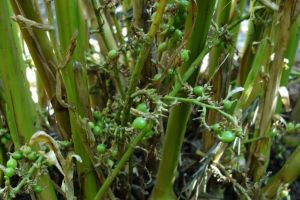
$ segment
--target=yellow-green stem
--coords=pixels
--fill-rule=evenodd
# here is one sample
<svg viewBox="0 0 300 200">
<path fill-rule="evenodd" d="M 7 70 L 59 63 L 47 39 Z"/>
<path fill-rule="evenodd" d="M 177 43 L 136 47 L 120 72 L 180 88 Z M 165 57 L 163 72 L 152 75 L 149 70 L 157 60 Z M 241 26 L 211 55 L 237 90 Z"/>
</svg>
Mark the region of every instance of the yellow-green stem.
<svg viewBox="0 0 300 200">
<path fill-rule="evenodd" d="M 272 28 L 271 35 L 272 39 L 276 42 L 276 46 L 274 48 L 274 60 L 271 62 L 269 70 L 269 79 L 266 84 L 262 101 L 260 106 L 261 108 L 259 120 L 259 124 L 258 136 L 263 136 L 267 135 L 272 121 L 272 117 L 276 110 L 278 89 L 280 84 L 283 67 L 283 61 L 287 45 L 289 33 L 289 29 L 291 24 L 292 9 L 294 4 L 295 4 L 295 0 L 289 0 L 288 2 L 284 2 L 278 1 L 279 6 L 281 4 L 279 13 L 275 13 L 273 20 L 277 20 L 279 17 L 279 23 L 274 23 Z M 250 167 L 252 175 L 254 181 L 259 181 L 264 175 L 268 166 L 271 143 L 271 140 L 269 138 L 260 140 L 255 143 L 255 150 L 253 156 L 254 158 L 252 162 Z"/>
<path fill-rule="evenodd" d="M 49 101 L 50 100 L 54 110 L 57 123 L 62 128 L 64 133 L 70 133 L 70 124 L 68 110 L 61 105 L 58 101 L 56 96 L 55 89 L 56 82 L 55 77 L 55 68 L 57 64 L 56 58 L 53 53 L 53 49 L 45 31 L 46 30 L 34 29 L 21 25 L 20 30 L 29 50 L 38 72 L 40 76 L 48 96 Z M 26 18 L 30 19 L 39 23 L 42 23 L 41 17 L 39 16 L 38 12 L 35 11 L 33 3 L 31 0 L 24 0 L 20 1 L 14 0 L 10 0 L 15 15 L 22 15 Z M 69 138 L 69 135 L 62 135 L 62 137 L 66 139 Z"/>
<path fill-rule="evenodd" d="M 66 89 L 67 97 L 67 101 L 70 106 L 69 111 L 72 133 L 72 138 L 74 143 L 75 151 L 81 157 L 83 162 L 77 164 L 77 172 L 80 182 L 81 191 L 82 191 L 80 198 L 87 200 L 94 198 L 94 195 L 97 191 L 98 182 L 95 173 L 93 165 L 90 158 L 90 152 L 89 147 L 86 141 L 86 133 L 80 122 L 80 117 L 91 118 L 91 112 L 88 100 L 88 98 L 83 98 L 88 96 L 87 78 L 86 73 L 84 53 L 87 47 L 87 34 L 80 9 L 78 0 L 70 1 L 64 1 L 56 0 L 55 5 L 58 25 L 60 45 L 61 52 L 63 60 L 66 59 L 66 53 L 72 42 L 76 42 L 77 44 L 70 61 L 63 69 L 61 69 L 63 81 Z M 78 32 L 78 38 L 73 38 L 75 32 Z M 72 37 L 75 41 L 71 41 Z"/>
<path fill-rule="evenodd" d="M 300 158 L 299 160 L 300 152 L 300 144 L 289 157 L 285 164 L 284 165 L 274 176 L 270 178 L 270 180 L 267 184 L 267 185 L 262 188 L 261 198 L 264 199 L 275 199 L 278 194 L 280 188 L 286 186 L 284 185 L 289 184 L 292 182 L 299 176 L 300 172 Z"/>
</svg>

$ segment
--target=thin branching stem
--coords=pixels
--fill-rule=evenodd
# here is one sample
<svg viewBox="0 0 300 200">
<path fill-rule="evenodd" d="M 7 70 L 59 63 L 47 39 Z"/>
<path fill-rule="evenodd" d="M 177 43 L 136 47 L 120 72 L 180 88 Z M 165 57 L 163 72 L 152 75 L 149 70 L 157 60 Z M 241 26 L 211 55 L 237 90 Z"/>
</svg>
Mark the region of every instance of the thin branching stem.
<svg viewBox="0 0 300 200">
<path fill-rule="evenodd" d="M 227 113 L 220 109 L 222 108 L 214 105 L 212 105 L 201 102 L 196 99 L 192 99 L 179 97 L 169 96 L 164 96 L 163 99 L 166 100 L 173 100 L 175 102 L 180 102 L 185 103 L 192 104 L 207 108 L 214 110 L 215 110 L 232 122 L 234 124 L 237 126 L 237 120 L 231 115 Z"/>
<path fill-rule="evenodd" d="M 97 193 L 94 199 L 95 200 L 101 200 L 103 199 L 106 192 L 115 178 L 118 174 L 119 172 L 125 164 L 128 159 L 130 158 L 133 153 L 136 146 L 141 142 L 144 137 L 146 132 L 141 131 L 139 134 L 129 145 L 126 151 L 123 155 L 121 159 L 119 161 L 117 165 L 112 172 L 105 180 L 99 191 Z"/>
<path fill-rule="evenodd" d="M 128 89 L 126 95 L 126 97 L 123 111 L 121 121 L 122 121 L 122 125 L 126 125 L 127 121 L 128 123 L 128 118 L 130 109 L 132 102 L 131 94 L 132 96 L 132 94 L 135 90 L 142 70 L 149 54 L 151 48 L 151 44 L 154 37 L 159 27 L 167 1 L 168 0 L 161 0 L 160 2 L 159 0 L 159 5 L 156 12 L 155 12 L 153 20 L 148 33 L 146 35 L 144 39 L 144 43 L 140 51 L 140 53 L 137 60 L 132 73 Z"/>
</svg>

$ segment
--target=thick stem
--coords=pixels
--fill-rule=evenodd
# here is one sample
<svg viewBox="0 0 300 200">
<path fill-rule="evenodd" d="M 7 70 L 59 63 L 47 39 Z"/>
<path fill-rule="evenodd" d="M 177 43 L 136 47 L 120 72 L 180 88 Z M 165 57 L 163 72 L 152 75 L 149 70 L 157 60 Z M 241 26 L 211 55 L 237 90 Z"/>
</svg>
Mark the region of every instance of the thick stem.
<svg viewBox="0 0 300 200">
<path fill-rule="evenodd" d="M 52 46 L 53 46 L 57 61 L 61 62 L 61 54 L 59 50 L 57 37 L 56 36 L 56 32 L 54 31 L 50 31 L 49 34 Z M 48 0 L 44 0 L 45 10 L 47 15 L 48 23 L 49 24 L 54 27 L 55 27 L 54 16 L 53 17 L 52 6 L 52 2 Z"/>
<path fill-rule="evenodd" d="M 248 29 L 245 43 L 244 44 L 244 48 L 242 53 L 241 62 L 238 74 L 237 81 L 237 85 L 239 86 L 243 86 L 248 74 L 251 69 L 252 63 L 254 59 L 255 55 L 256 57 L 255 51 L 258 47 L 254 44 L 252 43 L 259 41 L 262 37 L 265 31 L 265 28 L 268 27 L 266 23 L 267 19 L 270 18 L 269 11 L 265 9 L 263 9 L 255 14 L 254 3 L 254 1 L 251 1 L 250 6 L 250 10 L 252 17 L 249 21 L 248 25 Z M 258 20 L 253 16 L 257 15 L 262 16 L 260 21 Z M 265 22 L 260 22 L 263 21 Z"/>
<path fill-rule="evenodd" d="M 133 22 L 134 26 L 138 28 L 143 29 L 144 25 L 143 13 L 144 5 L 144 0 L 132 0 L 133 14 Z"/>
<path fill-rule="evenodd" d="M 97 192 L 97 187 L 98 183 L 90 157 L 90 148 L 87 144 L 86 139 L 86 133 L 80 123 L 80 117 L 91 118 L 91 112 L 87 96 L 88 96 L 87 78 L 85 65 L 84 52 L 87 47 L 87 37 L 83 22 L 82 14 L 79 9 L 79 4 L 77 0 L 71 1 L 64 1 L 56 0 L 55 5 L 57 17 L 61 52 L 63 56 L 67 56 L 68 52 L 69 48 L 76 43 L 78 43 L 72 55 L 68 55 L 72 57 L 70 61 L 63 69 L 61 69 L 63 81 L 66 89 L 68 103 L 71 107 L 69 109 L 70 119 L 72 132 L 72 136 L 76 153 L 79 154 L 83 161 L 82 163 L 78 163 L 77 167 L 77 171 L 81 185 L 82 193 L 80 198 L 89 200 L 94 198 L 94 194 Z M 78 30 L 78 37 L 74 39 L 74 35 Z M 66 58 L 63 57 L 64 62 Z"/>
<path fill-rule="evenodd" d="M 36 130 L 35 124 L 37 115 L 34 110 L 34 106 L 29 89 L 29 85 L 25 76 L 25 64 L 22 58 L 22 53 L 18 36 L 16 27 L 10 19 L 11 11 L 8 0 L 0 1 L 0 38 L 6 38 L 0 44 L 0 54 L 2 63 L 0 67 L 0 76 L 3 83 L 6 102 L 7 103 L 6 110 L 6 117 L 13 142 L 16 148 L 18 148 L 25 143 L 29 141 L 31 137 Z M 48 175 L 43 175 L 38 182 L 42 187 L 47 187 L 47 190 L 40 192 L 40 199 L 57 199 L 53 186 Z"/>
<path fill-rule="evenodd" d="M 151 200 L 166 199 L 176 199 L 173 191 L 173 187 L 174 177 L 176 170 L 179 156 L 184 136 L 186 129 L 187 122 L 188 122 L 192 106 L 185 104 L 181 104 L 175 106 L 171 109 L 168 121 L 166 133 L 163 144 L 162 159 L 160 162 L 159 168 L 157 176 L 157 181 L 151 195 Z M 185 66 L 182 67 L 181 74 L 182 76 L 187 71 L 191 63 L 196 59 L 199 54 L 204 48 L 214 9 L 216 1 L 212 0 L 207 0 L 203 1 L 197 1 L 198 5 L 202 5 L 198 7 L 198 14 L 194 22 L 193 19 L 193 14 L 191 11 L 188 17 L 186 25 L 186 33 L 192 32 L 190 40 L 188 43 L 188 49 L 191 50 L 190 62 L 187 62 Z M 188 81 L 189 84 L 194 85 L 197 77 L 197 72 L 191 75 Z M 194 24 L 195 22 L 193 31 L 191 29 L 193 22 Z"/>
<path fill-rule="evenodd" d="M 188 104 L 182 104 L 175 106 L 170 110 L 170 114 L 168 120 L 166 135 L 164 139 L 162 156 L 162 160 L 160 161 L 159 170 L 157 176 L 157 181 L 151 195 L 151 200 L 158 200 L 162 199 L 171 200 L 177 199 L 173 191 L 173 187 L 174 177 L 178 163 L 179 156 L 184 136 L 186 129 L 187 122 L 188 122 L 192 106 Z"/>
<path fill-rule="evenodd" d="M 275 199 L 277 195 L 280 188 L 285 185 L 291 183 L 299 176 L 300 172 L 300 158 L 299 160 L 300 152 L 300 147 L 299 145 L 290 156 L 284 165 L 270 180 L 267 184 L 267 185 L 262 188 L 262 192 L 261 194 L 264 200 L 265 199 Z"/>
<path fill-rule="evenodd" d="M 270 65 L 269 70 L 269 79 L 266 84 L 265 91 L 261 105 L 261 115 L 259 118 L 259 123 L 258 136 L 264 136 L 268 134 L 268 130 L 270 127 L 273 115 L 276 109 L 278 89 L 280 84 L 282 71 L 283 67 L 283 61 L 287 45 L 289 33 L 289 29 L 291 24 L 291 19 L 293 6 L 296 1 L 294 0 L 289 0 L 288 2 L 282 3 L 280 12 L 274 14 L 274 20 L 280 17 L 279 20 L 280 23 L 275 23 L 272 28 L 271 35 L 272 39 L 277 42 L 274 51 L 275 49 L 274 55 L 275 53 L 274 59 Z M 264 175 L 268 166 L 271 143 L 271 139 L 263 139 L 255 143 L 255 150 L 253 153 L 253 158 L 250 169 L 254 181 L 259 181 Z"/>
<path fill-rule="evenodd" d="M 259 75 L 261 71 L 261 66 L 266 64 L 269 58 L 265 55 L 269 55 L 270 53 L 268 49 L 271 49 L 270 45 L 271 45 L 267 38 L 266 38 L 262 40 L 257 50 L 256 55 L 253 61 L 252 62 L 251 70 L 249 72 L 244 84 L 244 90 L 235 108 L 235 114 L 238 115 L 242 110 L 243 109 L 247 108 L 252 101 L 253 99 L 257 97 L 257 92 L 253 92 L 254 89 L 259 87 L 257 85 L 255 86 L 254 82 L 258 80 L 260 78 Z"/>
<path fill-rule="evenodd" d="M 57 62 L 55 57 L 53 53 L 53 49 L 46 33 L 44 30 L 36 29 L 29 28 L 22 25 L 20 29 L 23 37 L 26 43 L 41 79 L 42 80 L 49 99 L 50 100 L 55 112 L 55 116 L 58 124 L 63 130 L 62 132 L 62 137 L 67 139 L 71 136 L 63 134 L 64 133 L 70 133 L 70 124 L 68 110 L 61 105 L 58 101 L 55 92 L 55 87 L 56 83 L 55 76 L 55 67 L 57 66 Z M 24 0 L 20 1 L 14 0 L 10 0 L 15 15 L 22 15 L 27 18 L 35 21 L 39 23 L 43 23 L 39 14 L 34 10 L 34 6 L 31 0 Z"/>
</svg>

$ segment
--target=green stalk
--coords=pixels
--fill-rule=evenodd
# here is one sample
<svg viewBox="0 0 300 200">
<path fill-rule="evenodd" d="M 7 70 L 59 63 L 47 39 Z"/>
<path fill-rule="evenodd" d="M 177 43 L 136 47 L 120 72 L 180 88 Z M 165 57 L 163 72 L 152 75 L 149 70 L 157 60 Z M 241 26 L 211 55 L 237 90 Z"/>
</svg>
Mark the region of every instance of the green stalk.
<svg viewBox="0 0 300 200">
<path fill-rule="evenodd" d="M 82 14 L 79 9 L 80 9 L 79 4 L 77 0 L 71 1 L 65 1 L 55 0 L 55 4 L 57 19 L 59 34 L 60 46 L 63 57 L 65 60 L 65 53 L 69 48 L 72 36 L 78 31 L 77 45 L 71 58 L 69 63 L 62 69 L 61 69 L 63 81 L 66 89 L 68 103 L 71 107 L 69 111 L 72 132 L 72 136 L 76 153 L 79 154 L 83 162 L 77 165 L 77 171 L 80 182 L 81 190 L 82 191 L 81 198 L 86 200 L 93 199 L 94 195 L 97 191 L 97 177 L 94 172 L 90 157 L 88 151 L 89 146 L 86 143 L 86 131 L 81 127 L 79 119 L 81 117 L 91 118 L 91 112 L 87 96 L 88 91 L 85 65 L 84 52 L 86 49 L 87 45 L 86 29 L 84 28 Z M 85 99 L 81 98 L 85 96 Z"/>
<path fill-rule="evenodd" d="M 297 51 L 298 44 L 300 39 L 300 14 L 298 14 L 298 16 L 296 20 L 294 21 L 290 31 L 289 39 L 287 49 L 285 56 L 285 58 L 289 61 L 287 65 L 289 69 L 285 69 L 282 74 L 282 77 L 280 85 L 283 86 L 287 86 L 289 79 L 290 74 L 294 64 L 295 58 Z M 297 116 L 298 114 L 298 121 L 300 121 L 300 117 L 299 112 L 300 103 L 297 103 L 291 114 L 293 120 L 297 119 L 296 115 Z M 282 106 L 282 101 L 279 101 L 278 104 L 277 108 L 277 112 L 279 112 L 281 110 Z"/>
<path fill-rule="evenodd" d="M 181 90 L 182 84 L 183 83 L 187 82 L 195 73 L 198 68 L 199 64 L 200 66 L 202 62 L 207 53 L 209 53 L 212 48 L 221 44 L 222 42 L 220 38 L 215 38 L 207 45 L 204 48 L 190 65 L 188 68 L 181 77 L 181 81 L 179 81 L 175 82 L 175 84 L 172 90 L 169 94 L 170 96 L 174 96 Z M 241 21 L 242 21 L 249 18 L 249 15 L 246 15 L 239 19 L 233 22 L 228 27 L 228 31 L 235 29 L 235 27 L 239 25 Z"/>
<path fill-rule="evenodd" d="M 143 29 L 144 25 L 143 12 L 144 4 L 144 0 L 132 0 L 133 14 L 133 22 L 134 26 L 138 28 Z"/>
<path fill-rule="evenodd" d="M 84 6 L 85 13 L 85 17 L 87 21 L 91 23 L 91 28 L 98 31 L 99 27 L 95 14 L 93 6 L 91 1 L 82 1 L 82 5 Z M 90 34 L 94 34 L 96 39 L 98 42 L 99 46 L 101 50 L 101 54 L 106 55 L 108 52 L 108 50 L 104 40 L 99 33 L 98 35 L 97 32 L 95 32 Z"/>
<path fill-rule="evenodd" d="M 133 13 L 132 26 L 141 31 L 142 32 L 146 32 L 148 27 L 147 26 L 147 22 L 149 20 L 144 17 L 146 16 L 143 16 L 144 9 L 146 9 L 146 1 L 144 0 L 132 0 L 131 2 Z M 153 76 L 153 70 L 152 66 L 151 57 L 147 57 L 149 58 L 145 61 L 144 67 L 141 73 L 140 78 L 140 86 L 143 86 L 148 83 L 149 79 L 149 78 Z"/>
<path fill-rule="evenodd" d="M 70 133 L 70 126 L 68 110 L 61 105 L 57 99 L 55 91 L 56 80 L 55 79 L 55 67 L 57 66 L 57 62 L 55 57 L 53 53 L 53 49 L 46 33 L 45 30 L 38 29 L 34 28 L 27 28 L 22 25 L 20 30 L 25 41 L 27 45 L 40 77 L 43 82 L 46 92 L 55 112 L 55 115 L 58 126 L 62 129 L 61 133 L 63 138 L 68 139 L 70 136 L 63 133 Z M 31 0 L 24 0 L 20 1 L 14 0 L 10 0 L 15 15 L 22 15 L 27 18 L 35 21 L 39 23 L 42 23 L 41 17 L 39 16 L 38 12 L 35 11 L 33 3 Z"/>
<path fill-rule="evenodd" d="M 255 46 L 254 42 L 260 41 L 265 31 L 265 27 L 269 26 L 259 21 L 253 16 L 257 15 L 261 17 L 261 20 L 265 20 L 269 19 L 270 15 L 268 10 L 264 9 L 256 13 L 255 12 L 255 8 L 254 2 L 256 1 L 251 1 L 250 6 L 250 12 L 252 16 L 249 21 L 247 34 L 243 52 L 242 54 L 241 63 L 238 74 L 237 81 L 237 85 L 239 86 L 243 86 L 252 65 L 252 61 L 253 61 L 255 56 L 256 56 L 255 52 L 257 51 L 257 46 Z"/>
<path fill-rule="evenodd" d="M 111 13 L 112 17 L 111 15 L 114 24 L 116 28 L 116 33 L 118 40 L 120 43 L 120 45 L 125 45 L 125 41 L 123 36 L 122 33 L 122 28 L 119 21 L 118 20 L 115 14 L 115 10 L 112 10 Z M 127 53 L 128 52 L 124 52 L 123 54 L 124 58 L 124 64 L 130 69 L 131 67 Z"/>
<path fill-rule="evenodd" d="M 178 164 L 178 160 L 181 149 L 181 147 L 186 129 L 186 125 L 188 121 L 190 114 L 192 106 L 188 104 L 181 104 L 171 108 L 169 116 L 165 138 L 164 139 L 162 155 L 162 160 L 160 161 L 159 170 L 157 176 L 157 180 L 151 195 L 151 200 L 158 200 L 162 199 L 167 200 L 172 200 L 177 199 L 173 191 L 174 175 L 175 177 L 176 169 Z"/>
<path fill-rule="evenodd" d="M 43 156 L 39 156 L 35 163 L 31 167 L 28 171 L 28 172 L 18 184 L 17 186 L 13 188 L 13 193 L 17 194 L 22 188 L 25 184 L 29 182 L 32 175 L 33 175 L 37 168 L 39 168 L 42 162 L 44 157 Z"/>
<path fill-rule="evenodd" d="M 39 72 L 41 77 L 47 84 L 45 84 L 46 90 L 50 92 L 53 96 L 55 93 L 55 74 L 54 76 L 56 60 L 52 50 L 51 44 L 46 34 L 46 30 L 27 28 L 23 25 L 20 25 L 20 29 L 23 37 L 28 47 L 32 57 Z M 14 11 L 15 15 L 22 15 L 26 18 L 30 19 L 39 23 L 43 23 L 40 17 L 38 14 L 34 9 L 34 5 L 31 0 L 18 1 L 14 0 L 10 0 L 12 6 Z M 53 98 L 49 95 L 49 99 Z"/>
<path fill-rule="evenodd" d="M 229 21 L 232 22 L 242 17 L 244 12 L 245 7 L 247 2 L 246 0 L 241 0 L 237 1 L 232 1 L 231 3 L 231 7 L 230 12 Z M 233 33 L 237 36 L 235 37 L 237 40 L 238 33 L 240 29 L 240 26 L 238 26 Z"/>
<path fill-rule="evenodd" d="M 232 4 L 230 13 L 229 22 L 232 23 L 239 20 L 243 20 L 244 15 L 243 15 L 247 1 L 248 0 L 241 0 L 237 1 L 233 1 Z M 232 44 L 234 47 L 237 47 L 237 43 L 239 32 L 240 34 L 241 23 L 238 24 L 238 25 L 233 28 L 230 32 L 232 34 L 231 38 Z M 229 61 L 232 63 L 235 52 L 235 48 L 232 48 L 228 51 L 230 51 Z M 249 13 L 245 16 L 249 15 L 249 19 L 250 18 L 250 14 Z M 256 9 L 255 12 L 257 11 Z"/>
<path fill-rule="evenodd" d="M 210 54 L 209 65 L 208 67 L 209 71 L 209 77 L 213 77 L 212 80 L 213 93 L 212 100 L 219 101 L 224 95 L 228 87 L 229 82 L 228 77 L 230 77 L 231 71 L 229 62 L 226 58 L 226 50 L 224 47 L 225 43 L 222 43 L 217 46 L 213 48 Z M 228 23 L 230 13 L 231 5 L 231 0 L 220 0 L 218 3 L 216 21 L 217 27 L 222 27 Z M 213 134 L 212 134 L 208 130 L 204 131 L 202 136 L 203 144 L 202 148 L 204 152 L 208 151 L 214 143 L 215 139 Z M 212 110 L 208 110 L 206 117 L 207 124 L 213 124 L 220 119 L 218 113 Z M 222 64 L 221 68 L 218 69 L 221 63 Z M 229 53 L 229 49 L 227 49 L 227 53 Z M 227 76 L 222 76 L 223 73 Z M 226 60 L 224 63 L 224 58 Z"/>
<path fill-rule="evenodd" d="M 0 66 L 0 75 L 3 83 L 6 102 L 7 103 L 6 110 L 6 116 L 10 132 L 15 148 L 17 148 L 29 141 L 36 129 L 35 125 L 36 115 L 34 111 L 33 103 L 29 89 L 29 85 L 25 76 L 25 64 L 22 58 L 22 53 L 18 36 L 16 27 L 10 19 L 11 11 L 8 0 L 4 0 L 0 2 L 0 38 L 6 38 L 0 44 L 0 54 L 2 63 Z M 38 182 L 42 187 L 47 188 L 47 190 L 43 190 L 39 195 L 39 199 L 57 199 L 53 186 L 48 175 L 43 175 Z"/>
<path fill-rule="evenodd" d="M 298 16 L 296 20 L 294 21 L 289 34 L 289 37 L 287 49 L 285 54 L 285 58 L 289 61 L 288 66 L 289 68 L 283 71 L 282 76 L 281 82 L 281 86 L 286 86 L 288 82 L 290 73 L 294 63 L 295 58 L 300 37 L 300 14 L 298 14 Z"/>
<path fill-rule="evenodd" d="M 115 25 L 114 22 L 113 18 L 114 12 L 113 14 L 110 6 L 103 8 L 102 11 L 103 14 L 100 15 L 102 15 L 104 20 L 103 22 L 106 23 L 103 25 L 109 28 L 109 31 L 105 32 L 111 35 L 108 37 L 112 36 L 113 41 L 110 40 L 110 42 L 114 42 L 118 47 L 118 38 L 116 34 L 113 32 L 115 31 L 113 27 Z M 104 0 L 99 0 L 100 4 L 103 5 L 108 4 L 108 2 Z"/>
<path fill-rule="evenodd" d="M 217 11 L 216 22 L 217 26 L 220 28 L 227 24 L 228 23 L 231 5 L 231 0 L 220 0 L 218 3 Z M 210 62 L 208 68 L 209 66 L 209 76 L 211 76 L 215 73 L 217 68 L 218 68 L 219 64 L 222 60 L 220 61 L 220 56 L 222 53 L 224 48 L 222 45 L 218 45 L 218 46 L 213 48 L 211 53 L 210 54 Z"/>
<path fill-rule="evenodd" d="M 181 80 L 181 81 L 176 82 L 172 90 L 169 94 L 170 96 L 174 96 L 181 90 L 182 84 L 183 83 L 187 82 L 195 73 L 199 66 L 202 62 L 207 53 L 211 50 L 211 48 L 221 43 L 221 41 L 217 39 L 213 40 L 215 41 L 212 41 L 211 45 L 204 47 L 204 48 L 198 56 L 194 61 L 189 67 L 186 72 L 182 75 Z"/>
<path fill-rule="evenodd" d="M 234 3 L 232 3 L 230 14 L 229 21 L 231 23 L 237 20 L 242 19 L 243 15 L 243 14 L 245 7 L 247 1 L 245 0 L 242 0 L 238 1 L 234 1 Z M 233 35 L 231 41 L 232 39 L 232 44 L 236 46 L 239 32 L 240 32 L 240 28 L 241 26 L 240 24 L 237 26 L 231 31 Z M 234 49 L 231 49 L 231 57 L 232 57 L 234 53 Z"/>
<path fill-rule="evenodd" d="M 125 164 L 128 159 L 130 158 L 133 153 L 136 146 L 141 142 L 144 137 L 146 133 L 147 132 L 141 132 L 129 145 L 128 149 L 126 151 L 123 155 L 121 159 L 119 160 L 117 165 L 109 176 L 109 178 L 108 176 L 98 192 L 97 193 L 94 199 L 95 200 L 100 200 L 104 199 L 105 193 L 106 192 L 113 181 L 118 174 L 119 172 Z"/>
<path fill-rule="evenodd" d="M 109 23 L 108 22 L 108 18 L 111 18 L 110 14 L 106 11 L 106 8 L 103 12 L 106 14 L 99 12 L 100 5 L 99 7 L 98 2 L 97 0 L 92 0 L 92 4 L 96 17 L 99 29 L 99 32 L 101 36 L 108 51 L 112 50 L 117 48 L 117 45 L 115 39 L 113 38 L 114 34 L 113 35 L 112 30 L 108 30 L 107 26 L 108 27 L 111 28 L 113 24 Z M 124 93 L 124 89 L 121 83 L 121 80 L 119 72 L 117 68 L 117 65 L 116 65 L 114 66 L 113 67 L 113 79 L 115 83 L 115 86 L 120 94 L 123 99 Z M 125 55 L 124 55 L 125 57 L 127 56 Z M 103 23 L 105 24 L 100 24 Z"/>
<path fill-rule="evenodd" d="M 54 31 L 50 31 L 49 34 L 52 46 L 53 46 L 56 57 L 56 60 L 61 61 L 61 55 L 58 48 L 58 41 L 56 36 L 56 32 Z M 52 11 L 52 5 L 51 7 L 52 2 L 48 0 L 44 0 L 44 3 L 47 16 L 48 22 L 48 23 L 54 27 L 55 27 L 54 17 Z"/>
<path fill-rule="evenodd" d="M 176 199 L 175 195 L 173 191 L 173 187 L 174 177 L 178 163 L 178 159 L 183 141 L 184 135 L 186 130 L 186 126 L 189 119 L 192 106 L 187 104 L 180 104 L 172 107 L 169 115 L 166 133 L 164 140 L 162 154 L 162 159 L 160 162 L 159 168 L 157 176 L 157 181 L 152 192 L 150 199 L 155 200 L 162 199 L 167 200 Z M 215 6 L 215 0 L 208 0 L 202 1 L 198 0 L 198 14 L 195 20 L 194 30 L 190 30 L 192 26 L 193 22 L 192 17 L 193 13 L 189 11 L 189 14 L 186 25 L 186 33 L 192 32 L 190 40 L 188 43 L 188 49 L 191 50 L 190 60 L 187 64 L 183 66 L 181 71 L 181 75 L 185 74 L 185 73 L 192 62 L 196 59 L 199 54 L 204 48 L 206 41 L 208 32 L 211 22 L 213 13 Z M 189 78 L 188 82 L 190 85 L 194 85 L 197 77 L 197 73 L 195 73 Z"/>
<path fill-rule="evenodd" d="M 1 79 L 3 83 L 4 95 L 6 100 L 7 118 L 8 116 L 7 123 L 8 122 L 12 138 L 15 145 L 18 148 L 23 144 L 30 139 L 32 134 L 35 132 L 34 121 L 35 116 L 34 112 L 33 104 L 31 98 L 31 94 L 29 91 L 29 85 L 26 79 L 25 74 L 25 64 L 21 56 L 22 52 L 19 44 L 20 44 L 19 40 L 17 36 L 17 31 L 16 26 L 12 26 L 12 22 L 10 18 L 11 14 L 11 9 L 9 5 L 7 0 L 1 2 L 0 12 L 1 14 L 1 25 L 0 38 L 7 38 L 0 43 L 1 57 L 2 63 L 0 67 L 1 73 Z"/>
<path fill-rule="evenodd" d="M 81 4 L 83 8 L 84 12 L 85 21 L 87 21 L 94 30 L 98 29 L 99 28 L 96 17 L 94 13 L 94 9 L 91 1 L 81 1 Z M 92 108 L 98 108 L 95 110 L 101 110 L 105 107 L 107 99 L 108 99 L 107 95 L 104 94 L 103 90 L 99 89 L 100 90 L 93 90 L 93 92 L 90 92 L 89 96 L 90 98 Z M 88 81 L 90 88 L 94 87 L 101 88 L 100 86 L 102 81 L 100 76 L 96 76 L 98 75 L 94 73 L 88 73 Z M 106 55 L 107 55 L 108 51 L 103 39 L 100 35 L 101 34 L 94 33 L 95 34 L 94 36 L 97 41 L 101 51 L 101 54 Z M 103 55 L 100 55 L 101 59 L 103 59 Z"/>
<path fill-rule="evenodd" d="M 99 5 L 97 0 L 91 0 L 93 9 L 95 14 L 99 30 L 100 35 L 103 40 L 105 45 L 108 50 L 115 49 L 116 49 L 116 45 L 113 38 L 113 34 L 109 31 L 111 31 L 109 26 L 108 25 L 108 21 L 107 23 L 106 17 L 103 13 L 99 12 L 100 5 Z M 110 33 L 112 34 L 109 34 Z"/>
<path fill-rule="evenodd" d="M 175 102 L 179 102 L 183 103 L 196 105 L 200 107 L 204 108 L 204 107 L 211 110 L 214 110 L 219 113 L 225 117 L 234 124 L 237 125 L 235 118 L 233 117 L 229 114 L 221 110 L 220 107 L 217 107 L 213 105 L 207 104 L 203 102 L 199 101 L 195 99 L 183 98 L 179 97 L 169 96 L 168 95 L 163 97 L 164 100 L 173 100 Z"/>
<path fill-rule="evenodd" d="M 269 55 L 270 53 L 269 49 L 271 48 L 270 43 L 267 38 L 266 38 L 261 41 L 252 64 L 251 69 L 244 84 L 244 90 L 235 108 L 235 113 L 237 114 L 247 107 L 257 96 L 257 92 L 253 92 L 254 89 L 259 87 L 253 83 L 257 82 L 260 78 L 261 66 L 265 65 L 269 59 L 266 55 Z"/>
<path fill-rule="evenodd" d="M 275 56 L 269 67 L 269 79 L 266 83 L 262 101 L 260 107 L 261 108 L 260 113 L 258 124 L 259 128 L 256 128 L 260 137 L 263 136 L 267 136 L 272 120 L 272 117 L 276 110 L 278 89 L 280 84 L 282 71 L 283 67 L 283 61 L 288 42 L 289 30 L 291 23 L 292 9 L 295 4 L 296 0 L 289 0 L 288 2 L 282 3 L 281 8 L 279 12 L 274 13 L 273 22 L 274 23 L 271 31 L 271 35 L 272 41 L 276 42 L 276 46 L 274 46 L 274 50 Z M 253 159 L 250 168 L 250 172 L 252 176 L 254 181 L 259 181 L 264 175 L 266 171 L 269 161 L 269 157 L 271 145 L 271 138 L 267 138 L 258 141 L 254 143 L 255 147 L 253 154 Z M 279 23 L 275 22 L 279 18 Z"/>
<path fill-rule="evenodd" d="M 251 57 L 251 62 L 247 62 L 248 67 L 246 72 L 240 69 L 238 77 L 242 72 L 244 77 L 243 80 L 243 84 L 244 90 L 238 100 L 234 110 L 234 116 L 242 116 L 242 111 L 249 107 L 249 106 L 257 97 L 262 95 L 264 88 L 263 88 L 265 80 L 263 77 L 265 73 L 264 71 L 268 65 L 270 56 L 272 51 L 272 44 L 270 41 L 270 36 L 271 26 L 268 25 L 264 27 L 263 33 L 261 38 L 258 38 L 258 34 L 256 37 L 259 44 L 255 46 L 255 50 L 248 52 L 247 58 Z M 250 146 L 248 156 L 249 156 L 248 163 L 251 163 L 252 157 L 254 154 L 256 144 L 254 141 Z M 262 138 L 262 140 L 268 140 L 269 138 L 264 135 L 260 136 L 257 130 L 261 128 L 257 125 L 253 138 Z M 252 47 L 252 40 L 251 35 L 249 32 L 246 43 L 248 42 L 247 48 L 250 48 L 250 44 Z M 254 21 L 250 22 L 249 27 L 253 27 Z M 258 11 L 258 13 L 265 12 L 263 7 L 263 11 Z M 248 30 L 254 34 L 252 29 Z M 259 26 L 257 29 L 260 30 Z M 260 83 L 262 84 L 255 84 Z"/>
<path fill-rule="evenodd" d="M 40 108 L 45 109 L 46 109 L 46 108 L 48 104 L 48 100 L 47 95 L 44 89 L 43 83 L 38 73 L 36 73 L 36 81 L 37 89 L 38 99 L 38 103 L 40 107 Z"/>
<path fill-rule="evenodd" d="M 167 3 L 167 0 L 160 0 L 159 3 L 157 10 L 148 33 L 147 33 L 145 37 L 145 41 L 140 51 L 140 53 L 135 64 L 131 77 L 131 78 L 128 89 L 126 95 L 125 104 L 122 115 L 121 119 L 122 123 L 122 125 L 126 125 L 128 121 L 129 112 L 131 107 L 132 101 L 131 95 L 132 95 L 136 88 L 141 72 L 148 57 L 153 39 L 159 27 L 165 7 Z"/>
<path fill-rule="evenodd" d="M 300 158 L 299 160 L 300 152 L 300 145 L 298 145 L 298 146 L 290 156 L 284 165 L 270 180 L 267 184 L 267 185 L 262 188 L 262 192 L 261 197 L 263 199 L 276 199 L 276 197 L 281 188 L 288 184 L 292 183 L 300 174 Z"/>
</svg>

